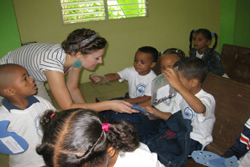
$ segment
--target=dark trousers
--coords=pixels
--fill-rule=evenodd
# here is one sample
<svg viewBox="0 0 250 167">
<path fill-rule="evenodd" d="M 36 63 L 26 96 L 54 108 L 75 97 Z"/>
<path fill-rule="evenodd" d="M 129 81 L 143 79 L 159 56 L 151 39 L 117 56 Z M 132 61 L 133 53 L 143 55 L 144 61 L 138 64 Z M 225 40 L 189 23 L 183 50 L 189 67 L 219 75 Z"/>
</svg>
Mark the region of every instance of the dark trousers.
<svg viewBox="0 0 250 167">
<path fill-rule="evenodd" d="M 165 121 L 160 119 L 154 120 L 149 120 L 147 116 L 146 116 L 141 113 L 135 113 L 131 114 L 123 113 L 117 113 L 113 111 L 109 110 L 101 112 L 100 112 L 107 120 L 109 123 L 120 121 L 122 120 L 134 125 L 139 135 L 141 141 L 145 143 L 144 141 L 151 136 L 149 135 L 152 134 L 156 131 L 157 131 L 162 121 L 163 122 Z"/>
</svg>

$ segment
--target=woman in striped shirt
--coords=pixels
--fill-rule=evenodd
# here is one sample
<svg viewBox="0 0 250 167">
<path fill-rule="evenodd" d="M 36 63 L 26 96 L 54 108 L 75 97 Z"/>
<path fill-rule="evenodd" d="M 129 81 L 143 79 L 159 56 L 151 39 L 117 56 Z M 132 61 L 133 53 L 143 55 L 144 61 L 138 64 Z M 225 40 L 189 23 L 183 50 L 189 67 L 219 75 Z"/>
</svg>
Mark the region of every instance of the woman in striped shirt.
<svg viewBox="0 0 250 167">
<path fill-rule="evenodd" d="M 21 65 L 26 68 L 31 78 L 35 79 L 38 89 L 38 95 L 50 101 L 48 94 L 44 86 L 44 82 L 47 81 L 53 95 L 61 109 L 80 108 L 91 109 L 98 112 L 104 110 L 113 110 L 122 113 L 127 113 L 138 112 L 130 108 L 131 104 L 121 100 L 113 101 L 107 101 L 96 103 L 86 103 L 78 87 L 81 70 L 84 68 L 92 71 L 97 65 L 98 63 L 102 63 L 102 56 L 104 53 L 107 41 L 103 38 L 98 36 L 95 31 L 83 28 L 82 29 L 78 29 L 69 34 L 66 40 L 61 43 L 63 44 L 35 43 L 23 46 L 15 50 L 10 52 L 0 60 L 0 64 L 8 64 L 12 63 Z M 68 74 L 66 82 L 64 76 L 67 72 Z"/>
</svg>

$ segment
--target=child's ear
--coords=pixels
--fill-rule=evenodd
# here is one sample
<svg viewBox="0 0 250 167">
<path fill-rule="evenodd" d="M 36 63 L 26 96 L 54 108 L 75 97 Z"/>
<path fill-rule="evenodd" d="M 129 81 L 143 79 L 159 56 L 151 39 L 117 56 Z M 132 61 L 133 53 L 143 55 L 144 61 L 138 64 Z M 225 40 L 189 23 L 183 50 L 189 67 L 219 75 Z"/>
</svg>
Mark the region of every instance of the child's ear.
<svg viewBox="0 0 250 167">
<path fill-rule="evenodd" d="M 150 68 L 152 68 L 158 63 L 154 62 L 152 63 L 151 64 Z"/>
<path fill-rule="evenodd" d="M 110 146 L 110 148 L 109 146 L 107 150 L 107 154 L 109 157 L 113 157 L 115 155 L 116 151 L 114 148 L 115 147 Z"/>
<path fill-rule="evenodd" d="M 2 92 L 3 92 L 3 95 L 7 96 L 11 96 L 15 94 L 15 90 L 13 88 L 9 87 L 5 88 L 4 88 Z"/>
<path fill-rule="evenodd" d="M 191 79 L 190 82 L 191 86 L 194 87 L 195 87 L 200 83 L 198 79 L 194 78 L 195 79 Z"/>
</svg>

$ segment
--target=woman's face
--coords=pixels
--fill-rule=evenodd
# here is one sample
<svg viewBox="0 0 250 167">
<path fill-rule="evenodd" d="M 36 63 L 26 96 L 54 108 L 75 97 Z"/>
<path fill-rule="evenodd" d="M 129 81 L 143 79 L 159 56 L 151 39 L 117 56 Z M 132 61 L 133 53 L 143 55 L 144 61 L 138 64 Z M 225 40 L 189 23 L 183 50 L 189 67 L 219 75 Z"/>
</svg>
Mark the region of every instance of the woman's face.
<svg viewBox="0 0 250 167">
<path fill-rule="evenodd" d="M 98 50 L 90 54 L 84 55 L 80 58 L 80 61 L 82 61 L 82 66 L 86 69 L 91 70 L 96 69 L 94 68 L 98 65 L 96 64 L 101 64 L 102 62 L 102 57 L 104 53 L 105 49 L 105 48 Z"/>
</svg>

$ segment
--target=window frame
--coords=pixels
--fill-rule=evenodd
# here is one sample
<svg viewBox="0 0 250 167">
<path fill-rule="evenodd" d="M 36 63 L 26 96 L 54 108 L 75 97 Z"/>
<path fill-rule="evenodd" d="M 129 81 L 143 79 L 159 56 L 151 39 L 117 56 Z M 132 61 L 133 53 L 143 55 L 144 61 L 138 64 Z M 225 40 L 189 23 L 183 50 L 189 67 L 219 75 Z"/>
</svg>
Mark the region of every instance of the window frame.
<svg viewBox="0 0 250 167">
<path fill-rule="evenodd" d="M 145 1 L 143 2 L 139 2 L 139 0 L 138 1 L 138 3 L 125 4 L 109 5 L 108 6 L 108 1 L 114 1 L 116 0 L 92 0 L 77 2 L 66 2 L 62 3 L 63 0 L 59 0 L 60 9 L 62 22 L 63 25 L 68 25 L 80 23 L 84 23 L 100 21 L 119 20 L 122 19 L 139 18 L 143 18 L 148 17 L 148 0 L 142 0 L 140 1 Z M 103 4 L 103 6 L 92 6 L 88 9 L 104 9 L 104 12 L 90 12 L 85 14 L 81 13 L 69 14 L 63 14 L 64 11 L 77 11 L 85 9 L 87 9 L 88 7 L 77 8 L 65 9 L 62 7 L 65 6 L 69 5 L 86 4 L 93 2 L 92 3 L 97 2 L 102 2 Z M 91 17 L 85 21 L 84 22 L 85 18 L 80 19 L 68 20 L 64 20 L 64 17 L 77 16 L 82 16 L 92 14 L 98 14 L 96 13 L 103 14 L 105 15 L 101 17 L 92 17 Z M 140 5 L 144 6 L 144 8 L 129 9 L 121 9 L 121 6 L 125 6 L 126 5 Z M 133 14 L 125 14 L 124 11 L 132 11 L 134 10 L 138 10 L 139 12 L 139 13 Z M 119 14 L 114 16 L 110 16 L 110 12 L 121 12 L 125 15 L 120 16 Z M 113 6 L 119 6 L 120 9 L 116 10 L 111 10 L 108 8 Z M 140 11 L 140 9 L 141 9 L 146 12 L 143 13 L 140 13 Z M 135 17 L 130 17 L 133 15 L 135 15 Z M 73 9 L 79 9 L 77 10 L 71 10 Z M 143 16 L 138 16 L 141 15 Z M 120 17 L 122 18 L 117 18 Z"/>
</svg>

